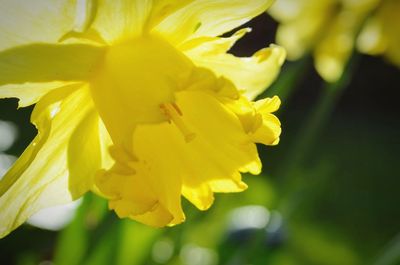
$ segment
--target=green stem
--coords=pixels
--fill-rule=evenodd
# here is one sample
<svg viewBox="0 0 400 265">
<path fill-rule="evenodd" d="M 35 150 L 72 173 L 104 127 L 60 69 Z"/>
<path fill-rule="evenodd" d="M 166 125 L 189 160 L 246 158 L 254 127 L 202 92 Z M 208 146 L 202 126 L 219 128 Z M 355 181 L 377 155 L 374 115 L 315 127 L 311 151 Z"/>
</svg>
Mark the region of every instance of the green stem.
<svg viewBox="0 0 400 265">
<path fill-rule="evenodd" d="M 281 186 L 285 186 L 286 193 L 288 193 L 288 200 L 284 202 L 291 204 L 291 199 L 299 189 L 298 184 L 298 179 L 294 178 L 296 172 L 307 159 L 314 148 L 316 141 L 329 119 L 339 98 L 344 90 L 348 86 L 352 76 L 355 64 L 358 59 L 358 55 L 353 55 L 349 61 L 343 74 L 337 82 L 333 83 L 325 83 L 319 99 L 309 115 L 308 119 L 294 140 L 293 146 L 286 158 L 277 174 L 281 182 Z M 287 187 L 287 183 L 292 183 L 292 186 Z M 289 206 L 288 211 L 289 213 L 293 207 Z"/>
<path fill-rule="evenodd" d="M 339 98 L 344 90 L 348 85 L 351 79 L 356 58 L 354 56 L 349 62 L 341 78 L 336 83 L 325 83 L 322 93 L 314 108 L 312 109 L 308 119 L 296 138 L 292 149 L 287 158 L 287 163 L 283 163 L 285 171 L 281 176 L 287 176 L 289 172 L 290 172 L 307 158 L 308 154 L 313 148 L 315 141 L 329 119 Z"/>
</svg>

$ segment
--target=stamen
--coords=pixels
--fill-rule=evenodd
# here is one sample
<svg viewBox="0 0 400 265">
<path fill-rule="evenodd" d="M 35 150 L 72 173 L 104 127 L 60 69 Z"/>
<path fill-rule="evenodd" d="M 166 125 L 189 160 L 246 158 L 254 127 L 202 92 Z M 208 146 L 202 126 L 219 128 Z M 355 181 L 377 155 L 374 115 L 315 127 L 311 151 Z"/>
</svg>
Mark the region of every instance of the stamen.
<svg viewBox="0 0 400 265">
<path fill-rule="evenodd" d="M 184 137 L 185 141 L 188 142 L 192 141 L 195 138 L 196 134 L 190 131 L 184 122 L 181 116 L 183 115 L 183 114 L 179 107 L 174 103 L 165 103 L 160 105 L 160 107 L 164 112 L 165 115 L 169 118 L 170 122 L 172 121 L 180 131 Z"/>
<path fill-rule="evenodd" d="M 183 114 L 179 107 L 175 104 L 177 103 L 172 103 L 172 105 L 179 115 L 182 116 Z"/>
</svg>

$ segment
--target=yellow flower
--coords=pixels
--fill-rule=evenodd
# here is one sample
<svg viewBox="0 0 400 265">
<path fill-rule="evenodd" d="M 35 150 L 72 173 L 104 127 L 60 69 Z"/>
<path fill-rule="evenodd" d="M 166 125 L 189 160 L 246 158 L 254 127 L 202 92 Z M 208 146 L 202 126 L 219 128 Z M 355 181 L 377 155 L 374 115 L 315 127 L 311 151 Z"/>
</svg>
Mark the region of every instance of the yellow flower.
<svg viewBox="0 0 400 265">
<path fill-rule="evenodd" d="M 205 210 L 211 206 L 214 192 L 241 192 L 247 187 L 241 180 L 241 172 L 260 173 L 261 167 L 255 143 L 273 145 L 278 143 L 280 132 L 280 121 L 271 113 L 277 110 L 280 103 L 277 97 L 252 102 L 253 98 L 260 93 L 273 81 L 285 57 L 283 49 L 277 46 L 262 49 L 251 57 L 239 58 L 227 53 L 231 46 L 249 30 L 240 30 L 230 37 L 218 37 L 265 11 L 270 4 L 270 0 L 245 1 L 241 0 L 197 1 L 149 0 L 99 0 L 95 1 L 7 0 L 2 2 L 0 16 L 0 98 L 17 97 L 21 107 L 36 104 L 31 119 L 39 133 L 0 183 L 0 237 L 4 236 L 21 224 L 30 216 L 42 208 L 69 202 L 91 190 L 108 199 L 110 207 L 121 217 L 128 217 L 150 225 L 159 227 L 181 223 L 185 218 L 181 205 L 182 195 L 200 209 Z"/>
<path fill-rule="evenodd" d="M 338 80 L 341 76 L 345 66 L 356 45 L 360 52 L 372 54 L 384 54 L 391 60 L 400 66 L 400 28 L 393 25 L 399 25 L 399 13 L 400 9 L 398 0 L 364 0 L 360 1 L 348 0 L 278 0 L 268 11 L 280 23 L 277 34 L 277 42 L 287 49 L 289 59 L 296 60 L 308 52 L 312 51 L 316 68 L 318 72 L 326 81 L 333 82 Z M 373 13 L 372 19 L 367 18 Z"/>
<path fill-rule="evenodd" d="M 400 28 L 396 25 L 400 25 L 400 1 L 396 0 L 387 0 L 382 3 L 376 11 L 366 22 L 366 24 L 363 28 L 357 40 L 357 46 L 360 52 L 372 55 L 383 55 L 394 64 L 400 67 Z"/>
</svg>

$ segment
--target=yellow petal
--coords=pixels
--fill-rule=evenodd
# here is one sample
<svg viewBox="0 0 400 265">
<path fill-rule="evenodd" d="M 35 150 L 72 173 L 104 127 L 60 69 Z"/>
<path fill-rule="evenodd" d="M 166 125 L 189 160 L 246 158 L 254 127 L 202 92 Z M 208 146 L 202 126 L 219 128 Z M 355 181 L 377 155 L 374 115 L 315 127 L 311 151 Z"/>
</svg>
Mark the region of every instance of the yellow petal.
<svg viewBox="0 0 400 265">
<path fill-rule="evenodd" d="M 281 133 L 281 126 L 280 122 L 277 117 L 271 114 L 267 114 L 263 115 L 263 122 L 261 126 L 250 136 L 252 136 L 252 140 L 257 143 L 261 143 L 265 145 L 277 145 L 279 142 L 279 137 Z"/>
<path fill-rule="evenodd" d="M 238 100 L 229 102 L 227 105 L 238 117 L 246 133 L 250 136 L 252 141 L 256 143 L 261 143 L 267 145 L 274 145 L 278 144 L 281 131 L 280 122 L 277 117 L 272 114 L 274 112 L 280 107 L 280 99 L 276 96 L 272 98 L 266 98 L 253 103 L 243 97 Z"/>
<path fill-rule="evenodd" d="M 392 25 L 398 25 L 400 22 L 400 18 L 399 14 L 400 10 L 400 5 L 399 1 L 390 1 L 386 3 L 385 9 L 382 12 L 381 19 L 384 19 L 385 27 L 385 35 L 388 40 L 388 46 L 386 51 L 384 55 L 390 61 L 399 67 L 400 67 L 400 32 L 399 27 Z"/>
<path fill-rule="evenodd" d="M 20 46 L 0 52 L 0 85 L 34 82 L 69 81 L 86 80 L 90 77 L 92 69 L 104 53 L 104 48 L 89 45 L 79 44 L 64 45 L 44 44 L 30 44 L 32 45 Z"/>
<path fill-rule="evenodd" d="M 204 211 L 205 210 L 209 209 L 214 201 L 214 196 L 213 191 L 211 188 L 210 183 L 205 182 L 203 183 L 196 183 L 195 185 L 186 183 L 187 184 L 182 187 L 182 194 L 194 205 L 199 209 Z M 233 185 L 235 188 L 235 192 L 237 189 L 237 185 Z M 224 187 L 226 191 L 226 186 L 224 186 Z"/>
<path fill-rule="evenodd" d="M 155 0 L 152 4 L 151 13 L 148 19 L 147 24 L 146 26 L 147 30 L 151 30 L 154 26 L 158 25 L 161 21 L 178 10 L 192 2 L 196 1 L 194 0 Z"/>
<path fill-rule="evenodd" d="M 19 98 L 19 104 L 18 102 L 19 107 L 25 107 L 33 104 L 40 100 L 44 95 L 53 90 L 65 86 L 70 85 L 73 83 L 66 82 L 62 82 L 54 81 L 56 82 L 40 83 L 32 83 L 16 84 L 12 84 L 0 86 L 0 98 Z"/>
<path fill-rule="evenodd" d="M 33 1 L 19 0 L 2 0 L 0 4 L 0 51 L 18 45 L 22 45 L 35 42 L 41 42 L 54 43 L 58 42 L 59 38 L 74 27 L 76 11 L 76 0 L 37 0 Z"/>
<path fill-rule="evenodd" d="M 91 8 L 95 9 L 95 17 L 91 26 L 93 28 L 98 31 L 105 40 L 110 44 L 115 42 L 125 37 L 132 38 L 141 34 L 145 23 L 151 9 L 151 1 L 135 0 L 99 0 L 97 1 L 90 1 L 94 3 Z"/>
<path fill-rule="evenodd" d="M 102 36 L 109 44 L 117 42 L 123 39 L 132 39 L 151 29 L 155 25 L 159 23 L 165 17 L 194 0 L 183 0 L 179 1 L 173 0 L 157 0 L 153 1 L 145 0 L 99 0 L 97 1 L 93 1 L 91 8 L 95 9 L 95 15 L 91 27 L 100 32 Z"/>
<path fill-rule="evenodd" d="M 149 212 L 147 212 L 143 214 L 132 216 L 130 217 L 133 219 L 148 225 L 155 227 L 163 227 L 167 225 L 172 225 L 177 224 L 181 222 L 185 219 L 183 212 L 181 214 L 180 220 L 174 222 L 174 218 L 170 213 L 163 205 L 159 204 L 157 204 L 153 210 Z"/>
<path fill-rule="evenodd" d="M 375 55 L 383 53 L 387 47 L 387 40 L 385 34 L 384 36 L 382 21 L 379 19 L 373 17 L 366 22 L 364 26 L 357 39 L 357 47 L 359 51 L 368 54 Z"/>
<path fill-rule="evenodd" d="M 392 26 L 400 24 L 400 18 L 399 14 L 400 10 L 400 6 L 399 1 L 386 1 L 381 3 L 377 10 L 367 22 L 360 34 L 357 41 L 358 48 L 361 52 L 373 55 L 383 54 L 387 59 L 398 66 L 400 66 L 400 32 L 398 27 Z"/>
<path fill-rule="evenodd" d="M 32 116 L 32 121 L 37 127 L 39 131 L 38 135 L 0 182 L 0 206 L 1 210 L 0 221 L 0 237 L 3 237 L 20 225 L 28 218 L 40 209 L 60 204 L 69 203 L 72 199 L 68 186 L 67 147 L 69 138 L 89 107 L 88 102 L 88 91 L 84 89 L 78 89 L 74 85 L 55 90 L 44 96 L 36 106 Z"/>
<path fill-rule="evenodd" d="M 329 23 L 332 15 L 333 5 L 337 0 L 326 0 L 322 1 L 318 0 L 279 0 L 274 3 L 268 11 L 273 17 L 281 23 L 278 28 L 276 38 L 278 44 L 283 46 L 287 51 L 289 60 L 294 60 L 298 59 L 311 49 L 316 43 L 319 37 L 319 33 L 327 23 Z"/>
<path fill-rule="evenodd" d="M 322 78 L 329 82 L 336 82 L 341 76 L 345 66 L 353 50 L 355 39 L 355 35 L 360 24 L 363 18 L 363 15 L 347 11 L 343 11 L 335 17 L 335 18 L 328 29 L 326 34 L 318 44 L 315 49 L 314 54 L 315 67 Z"/>
<path fill-rule="evenodd" d="M 254 0 L 250 1 L 236 0 L 223 0 L 219 1 L 197 0 L 180 9 L 167 18 L 157 26 L 154 30 L 162 35 L 174 44 L 180 44 L 187 40 L 204 36 L 216 37 L 230 31 L 246 22 L 265 11 L 271 4 L 273 0 Z"/>
<path fill-rule="evenodd" d="M 281 23 L 287 23 L 287 22 L 295 20 L 304 9 L 305 4 L 308 2 L 315 4 L 316 0 L 281 0 L 279 1 L 275 1 L 267 11 L 273 18 Z M 325 2 L 323 1 L 318 1 L 321 2 Z"/>
<path fill-rule="evenodd" d="M 255 102 L 255 107 L 257 112 L 261 113 L 262 117 L 262 123 L 251 135 L 253 141 L 257 143 L 261 143 L 267 145 L 275 145 L 279 143 L 279 139 L 281 132 L 281 124 L 278 118 L 274 115 L 272 113 L 278 110 L 280 105 L 280 100 L 276 95 L 272 98 L 268 98 Z"/>
<path fill-rule="evenodd" d="M 110 200 L 109 207 L 115 211 L 120 218 L 121 218 L 144 214 L 148 211 L 150 211 L 158 204 L 158 200 L 154 190 L 149 183 L 148 177 L 145 170 L 140 170 L 140 164 L 135 167 L 135 169 L 128 172 L 123 172 L 117 169 L 118 165 L 114 166 L 109 173 L 105 171 L 100 172 L 96 178 L 96 184 L 100 192 Z"/>
<path fill-rule="evenodd" d="M 258 111 L 262 113 L 272 113 L 278 110 L 281 104 L 281 102 L 278 96 L 274 96 L 273 98 L 266 98 L 256 101 L 254 104 L 257 110 Z"/>
<path fill-rule="evenodd" d="M 100 145 L 99 122 L 99 117 L 96 111 L 93 109 L 84 116 L 80 122 L 75 128 L 69 139 L 68 150 L 69 185 L 69 188 L 73 199 L 77 199 L 92 188 L 96 172 L 101 168 L 102 164 L 101 143 Z M 85 104 L 93 104 L 89 102 Z"/>
<path fill-rule="evenodd" d="M 62 97 L 68 95 L 74 91 L 78 87 L 74 86 L 66 86 L 54 91 L 46 96 L 40 103 L 36 105 L 31 117 L 31 121 L 37 128 L 41 130 L 32 142 L 26 149 L 14 165 L 1 180 L 0 191 L 0 196 L 4 194 L 7 190 L 20 176 L 24 171 L 31 163 L 42 146 L 47 139 L 49 135 L 49 130 L 45 128 L 52 126 L 51 125 L 51 118 L 49 113 L 53 112 L 54 114 L 58 107 L 54 104 L 62 100 Z"/>
<path fill-rule="evenodd" d="M 187 91 L 177 94 L 177 103 L 183 114 L 182 118 L 184 122 L 193 128 L 193 132 L 196 136 L 193 141 L 186 144 L 180 139 L 184 153 L 189 152 L 188 157 L 197 157 L 188 162 L 188 167 L 192 166 L 203 172 L 198 172 L 202 181 L 208 180 L 212 175 L 211 179 L 230 178 L 239 171 L 244 172 L 249 172 L 253 174 L 258 174 L 261 166 L 256 147 L 249 139 L 236 115 L 227 108 L 218 100 L 212 96 L 200 91 Z M 208 166 L 201 167 L 203 163 Z M 201 154 L 207 154 L 207 156 L 201 156 Z"/>
<path fill-rule="evenodd" d="M 136 129 L 133 138 L 133 144 L 134 154 L 137 161 L 133 161 L 132 168 L 135 172 L 127 177 L 126 175 L 124 179 L 131 179 L 132 182 L 128 182 L 125 189 L 120 187 L 119 190 L 123 190 L 126 193 L 119 193 L 121 201 L 130 200 L 134 205 L 141 204 L 146 204 L 147 208 L 145 212 L 138 212 L 141 208 L 132 207 L 130 217 L 139 221 L 149 220 L 149 225 L 162 226 L 181 223 L 185 218 L 181 206 L 181 191 L 182 181 L 179 174 L 180 166 L 176 160 L 171 160 L 164 157 L 165 142 L 154 140 L 163 137 L 168 137 L 169 132 L 163 130 L 163 125 L 144 125 Z"/>
<path fill-rule="evenodd" d="M 207 68 L 211 70 L 218 76 L 223 76 L 233 82 L 236 87 L 243 92 L 248 99 L 253 99 L 269 86 L 275 79 L 285 58 L 285 50 L 278 46 L 272 45 L 268 48 L 260 50 L 251 57 L 237 57 L 227 52 L 233 45 L 245 32 L 245 30 L 241 30 L 229 38 L 216 38 L 199 43 L 183 52 L 198 66 Z M 183 49 L 187 49 L 184 44 Z"/>
<path fill-rule="evenodd" d="M 121 158 L 115 154 L 118 163 L 109 171 L 98 175 L 96 183 L 101 193 L 108 197 L 110 201 L 109 205 L 112 210 L 113 208 L 119 217 L 129 217 L 153 226 L 165 226 L 169 224 L 177 224 L 182 222 L 185 218 L 180 204 L 181 184 L 178 172 L 180 166 L 160 157 L 163 153 L 158 151 L 158 146 L 163 143 L 155 141 L 149 141 L 151 136 L 156 132 L 149 130 L 137 130 L 135 133 L 133 141 L 135 148 L 135 156 L 141 157 L 130 162 L 127 166 L 118 164 L 121 162 Z"/>
</svg>

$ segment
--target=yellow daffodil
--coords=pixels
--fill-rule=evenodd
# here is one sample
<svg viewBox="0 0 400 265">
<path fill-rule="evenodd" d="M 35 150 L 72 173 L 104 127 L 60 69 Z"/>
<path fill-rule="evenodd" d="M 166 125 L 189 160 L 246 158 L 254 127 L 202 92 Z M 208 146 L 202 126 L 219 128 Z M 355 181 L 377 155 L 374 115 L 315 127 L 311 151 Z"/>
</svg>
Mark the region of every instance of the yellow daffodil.
<svg viewBox="0 0 400 265">
<path fill-rule="evenodd" d="M 366 24 L 363 28 L 357 40 L 357 44 L 358 50 L 364 53 L 372 55 L 383 55 L 394 64 L 400 67 L 400 27 L 397 25 L 400 25 L 400 1 L 396 0 L 384 0 L 377 10 L 367 19 Z"/>
<path fill-rule="evenodd" d="M 120 217 L 127 217 L 157 227 L 179 224 L 185 219 L 181 206 L 182 195 L 202 211 L 212 206 L 214 192 L 239 192 L 247 188 L 239 173 L 248 172 L 259 175 L 261 167 L 255 143 L 273 145 L 278 143 L 281 130 L 279 121 L 272 113 L 278 109 L 280 102 L 277 97 L 251 101 L 274 80 L 285 57 L 284 49 L 273 45 L 257 52 L 251 57 L 239 58 L 227 52 L 249 29 L 243 29 L 228 37 L 219 37 L 265 11 L 270 6 L 271 0 L 220 0 L 216 1 L 200 0 L 112 0 L 83 1 L 77 0 L 2 0 L 0 14 L 0 98 L 17 97 L 21 107 L 36 104 L 31 119 L 39 133 L 0 183 L 0 237 L 4 236 L 21 224 L 30 216 L 42 208 L 65 203 L 78 198 L 90 190 L 109 200 L 109 206 Z"/>
<path fill-rule="evenodd" d="M 355 46 L 362 52 L 372 54 L 384 54 L 391 60 L 400 66 L 400 28 L 396 26 L 399 22 L 400 5 L 398 0 L 278 0 L 268 11 L 280 23 L 277 34 L 277 42 L 287 49 L 289 59 L 295 60 L 312 50 L 316 69 L 326 81 L 333 82 L 338 80 L 342 74 L 345 66 Z"/>
</svg>

